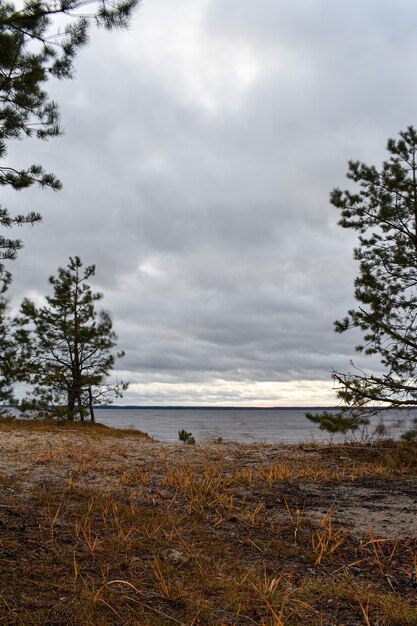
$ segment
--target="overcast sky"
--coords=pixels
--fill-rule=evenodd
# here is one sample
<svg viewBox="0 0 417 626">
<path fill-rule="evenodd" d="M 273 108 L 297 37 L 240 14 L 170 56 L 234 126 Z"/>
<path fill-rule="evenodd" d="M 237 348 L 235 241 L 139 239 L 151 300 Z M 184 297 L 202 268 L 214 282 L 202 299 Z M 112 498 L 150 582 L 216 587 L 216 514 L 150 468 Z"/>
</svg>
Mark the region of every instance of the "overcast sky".
<svg viewBox="0 0 417 626">
<path fill-rule="evenodd" d="M 112 313 L 120 347 L 127 352 L 118 372 L 132 382 L 123 404 L 317 405 L 334 403 L 330 369 L 348 370 L 350 358 L 363 365 L 353 350 L 358 337 L 333 333 L 333 322 L 352 308 L 355 267 L 351 257 L 356 236 L 337 226 L 338 213 L 328 202 L 330 189 L 346 186 L 346 162 L 352 158 L 379 165 L 385 157 L 386 140 L 417 120 L 417 3 L 413 0 L 238 0 L 143 0 L 128 32 L 93 32 L 89 46 L 80 53 L 74 82 L 50 83 L 50 93 L 60 104 L 65 136 L 43 143 L 33 139 L 9 146 L 8 162 L 21 168 L 37 161 L 60 178 L 65 188 L 60 192 L 30 190 L 18 193 L 3 188 L 3 203 L 13 211 L 39 209 L 45 218 L 41 225 L 19 231 L 26 246 L 12 266 L 14 281 L 11 291 L 15 307 L 25 295 L 36 299 L 48 292 L 47 278 L 73 254 L 98 267 L 94 287 L 104 293 L 103 306 Z"/>
</svg>

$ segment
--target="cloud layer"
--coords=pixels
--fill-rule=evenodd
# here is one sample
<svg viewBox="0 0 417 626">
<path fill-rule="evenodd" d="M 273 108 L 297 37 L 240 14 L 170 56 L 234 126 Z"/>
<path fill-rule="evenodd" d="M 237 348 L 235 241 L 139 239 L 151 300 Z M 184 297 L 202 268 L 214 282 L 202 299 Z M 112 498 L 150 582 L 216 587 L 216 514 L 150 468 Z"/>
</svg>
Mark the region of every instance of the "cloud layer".
<svg viewBox="0 0 417 626">
<path fill-rule="evenodd" d="M 41 209 L 45 223 L 21 234 L 26 246 L 14 266 L 13 302 L 16 307 L 23 294 L 38 297 L 47 291 L 47 278 L 73 254 L 97 265 L 96 288 L 104 292 L 103 305 L 112 312 L 121 347 L 127 351 L 122 370 L 133 381 L 125 402 L 157 404 L 320 404 L 334 401 L 328 374 L 331 367 L 347 369 L 358 337 L 333 334 L 332 323 L 351 307 L 355 267 L 351 256 L 355 238 L 337 226 L 337 212 L 327 203 L 330 189 L 345 185 L 346 161 L 351 157 L 379 164 L 384 157 L 385 140 L 416 120 L 417 82 L 413 79 L 416 54 L 417 6 L 410 0 L 338 3 L 327 0 L 280 1 L 156 0 L 144 2 L 127 33 L 94 33 L 89 48 L 81 53 L 74 82 L 51 85 L 51 93 L 61 106 L 65 137 L 43 144 L 31 140 L 10 146 L 8 159 L 19 166 L 38 161 L 61 177 L 65 187 L 58 195 L 48 191 L 12 193 L 6 190 L 3 202 L 11 208 Z"/>
</svg>

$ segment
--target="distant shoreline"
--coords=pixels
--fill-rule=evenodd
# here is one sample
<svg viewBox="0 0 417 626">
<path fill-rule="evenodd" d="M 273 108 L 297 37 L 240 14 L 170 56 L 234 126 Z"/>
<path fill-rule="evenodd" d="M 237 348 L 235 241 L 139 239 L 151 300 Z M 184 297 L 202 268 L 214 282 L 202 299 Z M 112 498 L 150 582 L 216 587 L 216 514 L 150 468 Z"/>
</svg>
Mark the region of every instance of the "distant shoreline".
<svg viewBox="0 0 417 626">
<path fill-rule="evenodd" d="M 340 410 L 341 406 L 279 406 L 267 407 L 229 406 L 225 405 L 219 406 L 205 406 L 195 405 L 191 406 L 173 405 L 102 405 L 93 407 L 98 410 L 102 409 L 111 410 L 168 410 L 205 410 L 209 411 L 224 410 L 249 411 L 287 411 L 291 410 L 298 411 L 309 411 Z M 367 408 L 380 409 L 385 411 L 390 410 L 401 410 L 408 411 L 417 407 L 384 407 L 369 407 Z"/>
<path fill-rule="evenodd" d="M 169 410 L 193 410 L 214 411 L 218 410 L 255 411 L 308 411 L 341 410 L 340 406 L 328 405 L 324 406 L 271 406 L 273 407 L 224 405 L 219 406 L 201 405 L 134 405 L 118 405 L 113 404 L 109 405 L 94 405 L 94 410 Z M 393 410 L 400 411 L 402 410 L 407 411 L 412 410 L 417 408 L 412 406 L 396 407 L 375 407 L 367 407 L 386 411 Z M 15 405 L 0 404 L 0 409 L 17 408 Z"/>
<path fill-rule="evenodd" d="M 223 405 L 219 406 L 207 405 L 149 405 L 117 405 L 113 404 L 109 405 L 94 405 L 95 410 L 105 409 L 108 410 L 237 410 L 241 411 L 268 410 L 280 410 L 284 411 L 293 410 L 306 410 L 310 411 L 329 410 L 337 410 L 341 407 L 335 406 L 274 406 L 270 407 L 256 406 L 251 406 Z M 13 405 L 0 404 L 0 409 L 5 408 L 18 408 Z"/>
<path fill-rule="evenodd" d="M 175 405 L 102 405 L 94 407 L 96 409 L 106 409 L 123 410 L 125 409 L 146 410 L 224 410 L 253 411 L 258 410 L 275 410 L 299 410 L 336 410 L 340 407 L 334 406 L 305 406 L 261 407 L 233 406 L 205 406 L 195 405 L 191 406 Z"/>
</svg>

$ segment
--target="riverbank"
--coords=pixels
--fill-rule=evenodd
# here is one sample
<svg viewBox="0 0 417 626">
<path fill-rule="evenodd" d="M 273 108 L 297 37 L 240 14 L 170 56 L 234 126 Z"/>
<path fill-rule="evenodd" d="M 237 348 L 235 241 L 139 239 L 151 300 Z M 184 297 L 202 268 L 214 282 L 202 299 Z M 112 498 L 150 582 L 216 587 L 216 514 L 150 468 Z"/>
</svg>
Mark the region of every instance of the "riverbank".
<svg viewBox="0 0 417 626">
<path fill-rule="evenodd" d="M 190 445 L 158 443 L 138 433 L 81 425 L 63 427 L 14 421 L 0 421 L 0 520 L 1 532 L 0 575 L 3 583 L 0 593 L 0 616 L 6 624 L 188 625 L 305 624 L 417 624 L 417 517 L 416 450 L 389 441 L 373 447 L 352 447 L 216 444 Z"/>
</svg>

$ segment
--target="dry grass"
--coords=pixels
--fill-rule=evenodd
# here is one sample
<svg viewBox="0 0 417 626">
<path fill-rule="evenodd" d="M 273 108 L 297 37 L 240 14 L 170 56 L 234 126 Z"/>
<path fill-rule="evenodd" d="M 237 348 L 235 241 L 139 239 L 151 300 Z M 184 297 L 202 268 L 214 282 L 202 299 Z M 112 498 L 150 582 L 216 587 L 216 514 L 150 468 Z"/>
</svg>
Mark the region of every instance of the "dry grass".
<svg viewBox="0 0 417 626">
<path fill-rule="evenodd" d="M 15 419 L 13 416 L 9 417 L 0 417 L 0 431 L 20 431 L 38 433 L 76 433 L 95 438 L 107 437 L 111 437 L 119 439 L 128 436 L 143 438 L 148 438 L 147 434 L 135 429 L 119 429 L 109 427 L 103 424 L 87 422 L 75 422 L 63 421 L 45 420 Z"/>
<path fill-rule="evenodd" d="M 318 498 L 324 512 L 316 519 L 301 489 L 308 485 L 335 486 L 377 484 L 391 491 L 411 484 L 415 473 L 414 449 L 388 445 L 388 449 L 356 447 L 348 452 L 333 447 L 305 452 L 293 448 L 260 446 L 164 446 L 125 432 L 96 426 L 62 425 L 0 420 L 2 460 L 0 475 L 0 545 L 0 624 L 98 625 L 260 625 L 269 626 L 312 625 L 417 625 L 417 540 L 412 537 L 385 537 L 364 523 L 362 535 L 339 521 L 332 505 L 324 497 Z"/>
</svg>

